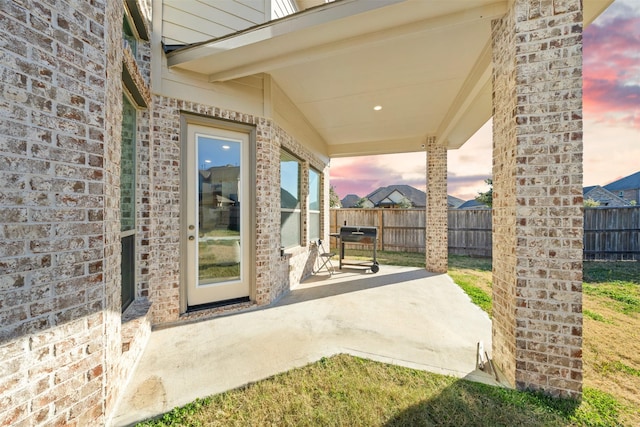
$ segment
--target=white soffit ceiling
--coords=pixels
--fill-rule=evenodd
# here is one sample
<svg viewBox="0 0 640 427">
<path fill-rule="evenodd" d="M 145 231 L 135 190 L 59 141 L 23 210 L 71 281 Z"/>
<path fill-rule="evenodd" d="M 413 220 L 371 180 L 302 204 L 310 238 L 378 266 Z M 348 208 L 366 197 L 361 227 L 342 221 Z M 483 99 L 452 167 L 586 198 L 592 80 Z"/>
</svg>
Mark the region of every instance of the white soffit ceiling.
<svg viewBox="0 0 640 427">
<path fill-rule="evenodd" d="M 169 66 L 207 74 L 210 81 L 224 81 L 262 72 L 269 73 L 327 143 L 328 156 L 335 157 L 422 151 L 427 136 L 436 136 L 438 142 L 452 149 L 460 147 L 491 115 L 491 21 L 506 12 L 509 0 L 341 0 L 227 37 L 211 41 L 192 48 L 178 51 L 168 56 Z M 585 0 L 585 22 L 590 22 L 614 0 Z M 376 105 L 383 106 L 381 111 L 373 111 Z"/>
</svg>

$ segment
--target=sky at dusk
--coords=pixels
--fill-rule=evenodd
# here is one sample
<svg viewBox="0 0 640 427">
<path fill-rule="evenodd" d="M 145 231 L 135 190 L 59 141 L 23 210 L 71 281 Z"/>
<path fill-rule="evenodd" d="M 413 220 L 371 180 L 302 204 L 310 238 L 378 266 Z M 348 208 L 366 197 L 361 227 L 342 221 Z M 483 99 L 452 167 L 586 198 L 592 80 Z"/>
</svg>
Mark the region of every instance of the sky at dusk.
<svg viewBox="0 0 640 427">
<path fill-rule="evenodd" d="M 640 170 L 640 0 L 617 0 L 588 27 L 583 32 L 583 101 L 584 185 L 604 185 Z M 408 184 L 425 191 L 426 156 L 421 153 L 405 153 L 390 155 L 331 159 L 331 184 L 341 198 L 353 193 L 363 197 L 379 187 L 394 184 Z M 472 199 L 480 192 L 489 189 L 483 181 L 491 175 L 492 163 L 492 123 L 490 119 L 461 149 L 448 151 L 448 193 L 465 200 Z"/>
</svg>

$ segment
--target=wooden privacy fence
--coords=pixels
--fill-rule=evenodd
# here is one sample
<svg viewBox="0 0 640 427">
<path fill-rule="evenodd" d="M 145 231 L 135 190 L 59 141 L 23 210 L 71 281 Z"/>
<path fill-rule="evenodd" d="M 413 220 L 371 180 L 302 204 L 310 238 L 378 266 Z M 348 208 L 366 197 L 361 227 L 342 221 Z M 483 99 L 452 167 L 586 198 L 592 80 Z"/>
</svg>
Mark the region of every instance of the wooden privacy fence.
<svg viewBox="0 0 640 427">
<path fill-rule="evenodd" d="M 584 260 L 640 260 L 640 207 L 611 208 L 610 207 L 585 208 L 584 227 Z M 378 227 L 378 250 L 420 252 L 425 252 L 425 209 L 330 209 L 330 233 L 337 233 L 341 225 Z M 480 210 L 449 210 L 448 215 L 449 228 L 448 232 L 449 254 L 491 257 L 492 252 L 491 219 L 491 211 L 486 209 Z M 359 248 L 358 244 L 349 247 Z M 363 245 L 360 249 L 369 249 Z"/>
<path fill-rule="evenodd" d="M 629 207 L 611 208 L 601 207 L 589 208 L 585 209 L 584 230 L 584 260 L 640 260 L 640 207 Z"/>
<path fill-rule="evenodd" d="M 390 251 L 425 252 L 425 209 L 383 209 L 379 208 L 367 209 L 352 208 L 346 209 L 330 209 L 330 233 L 339 233 L 339 227 L 345 225 L 374 226 L 378 228 L 378 249 Z M 449 253 L 462 255 L 485 256 L 491 256 L 492 245 L 491 236 L 491 210 L 449 210 L 448 216 L 449 226 L 448 238 L 449 242 Z M 349 246 L 357 249 L 368 249 L 368 247 L 354 244 Z"/>
</svg>

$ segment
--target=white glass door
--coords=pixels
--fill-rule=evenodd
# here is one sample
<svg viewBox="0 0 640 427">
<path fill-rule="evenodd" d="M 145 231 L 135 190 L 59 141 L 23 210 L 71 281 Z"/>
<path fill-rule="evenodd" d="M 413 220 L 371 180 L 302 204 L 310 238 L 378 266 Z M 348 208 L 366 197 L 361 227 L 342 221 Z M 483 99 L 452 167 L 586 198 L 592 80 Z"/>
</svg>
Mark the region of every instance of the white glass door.
<svg viewBox="0 0 640 427">
<path fill-rule="evenodd" d="M 185 236 L 187 275 L 187 306 L 195 306 L 248 297 L 250 292 L 249 267 L 250 263 L 249 200 L 250 195 L 249 180 L 249 134 L 194 124 L 188 124 L 187 162 L 187 193 L 186 202 L 187 224 Z"/>
</svg>

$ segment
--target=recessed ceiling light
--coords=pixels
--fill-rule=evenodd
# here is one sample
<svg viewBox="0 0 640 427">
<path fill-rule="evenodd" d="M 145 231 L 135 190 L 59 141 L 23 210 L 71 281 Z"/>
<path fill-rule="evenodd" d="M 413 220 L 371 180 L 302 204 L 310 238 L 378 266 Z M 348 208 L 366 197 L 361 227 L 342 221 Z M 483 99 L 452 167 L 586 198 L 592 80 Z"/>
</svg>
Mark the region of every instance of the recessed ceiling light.
<svg viewBox="0 0 640 427">
<path fill-rule="evenodd" d="M 376 105 L 373 109 L 376 111 L 380 111 L 382 108 L 382 106 L 380 105 Z"/>
</svg>

